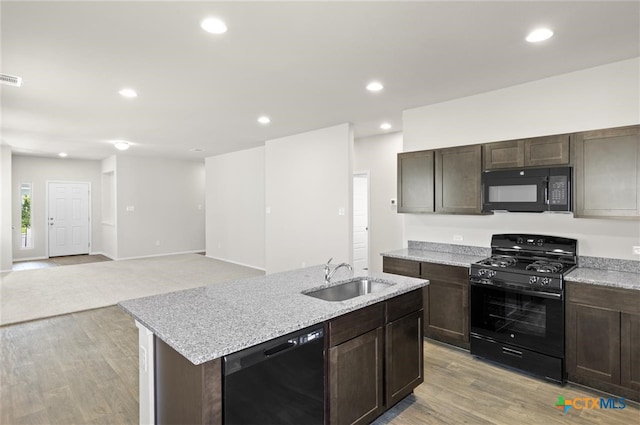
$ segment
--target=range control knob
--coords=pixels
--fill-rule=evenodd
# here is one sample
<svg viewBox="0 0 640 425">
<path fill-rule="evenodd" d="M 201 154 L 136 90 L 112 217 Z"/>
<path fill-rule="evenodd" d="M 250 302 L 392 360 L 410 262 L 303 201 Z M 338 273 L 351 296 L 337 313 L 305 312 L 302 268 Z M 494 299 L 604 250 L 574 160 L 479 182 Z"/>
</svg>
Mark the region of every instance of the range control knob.
<svg viewBox="0 0 640 425">
<path fill-rule="evenodd" d="M 530 284 L 534 284 L 538 282 L 539 278 L 540 277 L 534 276 L 530 276 L 529 278 L 529 282 Z"/>
<path fill-rule="evenodd" d="M 480 276 L 484 276 L 486 274 L 487 270 L 485 269 L 479 269 L 478 271 L 478 275 Z"/>
<path fill-rule="evenodd" d="M 487 275 L 488 277 L 492 277 L 496 275 L 496 271 L 494 270 L 487 270 Z"/>
<path fill-rule="evenodd" d="M 545 285 L 549 285 L 551 282 L 551 278 L 547 277 L 543 277 L 541 280 L 541 284 L 547 286 Z"/>
</svg>

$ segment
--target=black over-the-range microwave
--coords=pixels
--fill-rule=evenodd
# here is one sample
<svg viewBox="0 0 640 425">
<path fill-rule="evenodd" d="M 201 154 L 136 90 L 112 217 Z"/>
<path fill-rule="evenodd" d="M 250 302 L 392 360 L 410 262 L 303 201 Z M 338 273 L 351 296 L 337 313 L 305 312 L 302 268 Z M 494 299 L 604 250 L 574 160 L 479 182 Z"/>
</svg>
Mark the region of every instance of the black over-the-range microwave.
<svg viewBox="0 0 640 425">
<path fill-rule="evenodd" d="M 571 183 L 572 167 L 554 167 L 552 168 L 529 168 L 486 171 L 482 173 L 483 212 L 500 211 L 523 212 L 567 212 L 572 211 L 571 194 Z"/>
</svg>

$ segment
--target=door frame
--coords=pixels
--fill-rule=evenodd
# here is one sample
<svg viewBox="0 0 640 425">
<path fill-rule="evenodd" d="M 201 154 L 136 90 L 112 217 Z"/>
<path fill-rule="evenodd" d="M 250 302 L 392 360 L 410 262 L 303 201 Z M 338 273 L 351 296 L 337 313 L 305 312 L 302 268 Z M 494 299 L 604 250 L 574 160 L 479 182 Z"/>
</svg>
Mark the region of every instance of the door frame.
<svg viewBox="0 0 640 425">
<path fill-rule="evenodd" d="M 51 180 L 45 180 L 45 190 L 46 204 L 44 221 L 46 250 L 45 251 L 47 258 L 50 258 L 49 231 L 49 207 L 50 209 L 49 200 L 49 194 L 50 196 L 49 188 L 50 184 L 87 184 L 89 192 L 88 197 L 88 231 L 89 255 L 91 255 L 93 251 L 92 234 L 93 219 L 92 218 L 92 195 L 93 195 L 91 182 L 83 181 L 52 180 Z"/>
<path fill-rule="evenodd" d="M 370 234 L 371 220 L 371 192 L 370 175 L 370 171 L 354 171 L 352 175 L 352 187 L 353 189 L 353 180 L 358 176 L 362 177 L 366 177 L 367 185 L 366 189 L 367 197 L 367 245 L 366 249 L 367 265 L 367 269 L 370 270 L 371 268 L 371 252 L 370 248 L 371 242 Z M 352 207 L 352 212 L 351 217 L 352 225 L 352 229 L 351 231 L 353 237 L 354 226 L 354 214 L 355 208 L 353 208 L 353 196 L 354 194 L 352 189 L 351 197 Z M 354 242 L 352 237 L 351 247 L 350 248 L 351 252 L 351 256 L 353 257 L 354 247 Z M 351 258 L 354 264 L 355 262 L 355 258 Z"/>
</svg>

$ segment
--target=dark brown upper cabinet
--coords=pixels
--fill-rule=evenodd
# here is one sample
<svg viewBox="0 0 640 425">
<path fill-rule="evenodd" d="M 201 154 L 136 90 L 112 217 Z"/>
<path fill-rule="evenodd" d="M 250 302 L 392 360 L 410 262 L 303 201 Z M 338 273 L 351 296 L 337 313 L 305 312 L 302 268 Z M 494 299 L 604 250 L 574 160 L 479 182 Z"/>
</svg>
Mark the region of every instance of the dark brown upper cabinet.
<svg viewBox="0 0 640 425">
<path fill-rule="evenodd" d="M 464 214 L 481 214 L 481 188 L 482 156 L 481 145 L 471 145 L 437 150 L 435 158 L 435 209 L 437 213 Z"/>
<path fill-rule="evenodd" d="M 574 184 L 574 216 L 579 217 L 612 217 L 635 218 L 640 217 L 640 126 L 630 126 L 577 133 L 573 136 L 572 147 L 575 177 Z"/>
<path fill-rule="evenodd" d="M 484 157 L 484 169 L 488 170 L 508 168 L 528 167 L 558 165 L 567 165 L 570 161 L 570 136 L 567 134 L 525 139 L 490 143 L 483 145 Z"/>
<path fill-rule="evenodd" d="M 484 170 L 524 167 L 524 140 L 511 140 L 509 141 L 489 143 L 483 146 L 484 154 Z"/>
<path fill-rule="evenodd" d="M 434 151 L 421 151 L 415 152 L 399 153 L 397 160 L 398 210 L 399 213 L 419 213 L 434 212 Z"/>
</svg>

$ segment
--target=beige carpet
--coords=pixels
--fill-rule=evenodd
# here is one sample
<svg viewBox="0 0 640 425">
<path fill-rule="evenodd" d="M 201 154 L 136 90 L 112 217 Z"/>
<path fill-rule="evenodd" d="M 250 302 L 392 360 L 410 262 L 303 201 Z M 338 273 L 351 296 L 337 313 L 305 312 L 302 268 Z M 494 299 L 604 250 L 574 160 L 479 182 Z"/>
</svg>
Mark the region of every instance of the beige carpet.
<svg viewBox="0 0 640 425">
<path fill-rule="evenodd" d="M 182 254 L 144 259 L 114 261 L 40 269 L 7 272 L 0 274 L 0 325 L 4 325 L 112 305 L 124 300 L 213 284 L 231 280 L 262 275 L 262 271 L 208 258 L 197 254 Z"/>
</svg>

